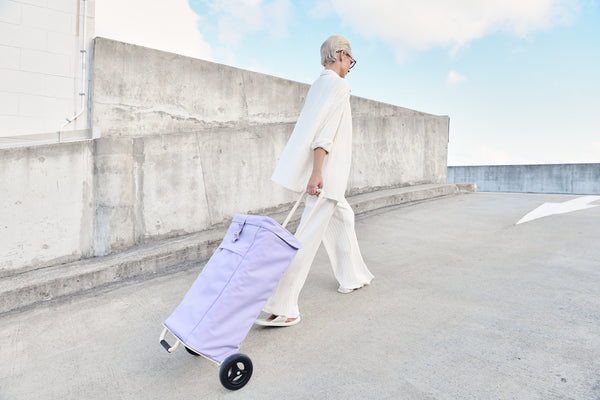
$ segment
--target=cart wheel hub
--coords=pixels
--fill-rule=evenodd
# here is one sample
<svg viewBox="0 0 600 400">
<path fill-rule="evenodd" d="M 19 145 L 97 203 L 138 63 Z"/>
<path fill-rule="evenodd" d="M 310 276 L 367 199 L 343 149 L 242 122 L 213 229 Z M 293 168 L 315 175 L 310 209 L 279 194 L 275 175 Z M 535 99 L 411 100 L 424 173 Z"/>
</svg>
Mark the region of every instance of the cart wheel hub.
<svg viewBox="0 0 600 400">
<path fill-rule="evenodd" d="M 243 387 L 247 384 L 251 377 L 253 368 L 252 363 L 249 357 L 242 354 L 237 353 L 228 357 L 221 365 L 219 375 L 220 381 L 224 387 L 230 390 L 237 390 Z"/>
</svg>

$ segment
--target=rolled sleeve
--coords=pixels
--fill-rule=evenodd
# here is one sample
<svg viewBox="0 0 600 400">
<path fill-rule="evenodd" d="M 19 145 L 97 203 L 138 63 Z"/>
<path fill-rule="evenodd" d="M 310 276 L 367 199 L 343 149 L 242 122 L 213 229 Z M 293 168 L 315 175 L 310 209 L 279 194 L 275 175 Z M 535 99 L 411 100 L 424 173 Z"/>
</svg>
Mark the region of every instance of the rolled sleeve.
<svg viewBox="0 0 600 400">
<path fill-rule="evenodd" d="M 311 149 L 322 148 L 329 153 L 333 146 L 333 143 L 340 125 L 340 122 L 343 116 L 348 97 L 346 97 L 337 102 L 332 108 L 330 112 L 326 115 L 320 128 L 317 132 L 313 141 L 311 144 Z"/>
<path fill-rule="evenodd" d="M 311 145 L 311 149 L 314 150 L 318 148 L 322 148 L 324 150 L 328 153 L 331 151 L 331 148 L 333 144 L 333 141 L 329 140 L 323 140 L 319 141 L 314 141 Z"/>
</svg>

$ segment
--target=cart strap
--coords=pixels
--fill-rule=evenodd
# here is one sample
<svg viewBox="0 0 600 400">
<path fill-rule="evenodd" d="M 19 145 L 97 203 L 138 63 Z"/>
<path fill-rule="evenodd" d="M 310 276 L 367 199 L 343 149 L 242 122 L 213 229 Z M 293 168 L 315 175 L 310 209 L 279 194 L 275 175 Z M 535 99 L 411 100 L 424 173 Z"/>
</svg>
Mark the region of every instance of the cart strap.
<svg viewBox="0 0 600 400">
<path fill-rule="evenodd" d="M 298 199 L 290 212 L 286 218 L 282 225 L 283 228 L 285 228 L 289 222 L 291 218 L 297 209 L 300 203 L 304 197 L 306 193 L 307 192 L 303 191 Z"/>
<path fill-rule="evenodd" d="M 298 199 L 290 212 L 281 226 L 285 228 L 301 202 L 306 194 L 308 194 L 304 190 L 300 195 Z M 317 189 L 318 193 L 320 193 L 318 201 L 323 196 L 323 192 L 321 189 Z M 308 220 L 312 214 L 307 219 L 308 222 Z"/>
<path fill-rule="evenodd" d="M 322 190 L 318 190 L 319 194 L 317 201 L 303 224 L 298 229 L 295 236 L 298 238 L 311 218 L 315 211 L 318 203 L 322 199 L 324 195 Z M 303 191 L 285 220 L 281 226 L 285 228 L 288 223 L 306 194 L 306 191 Z"/>
</svg>

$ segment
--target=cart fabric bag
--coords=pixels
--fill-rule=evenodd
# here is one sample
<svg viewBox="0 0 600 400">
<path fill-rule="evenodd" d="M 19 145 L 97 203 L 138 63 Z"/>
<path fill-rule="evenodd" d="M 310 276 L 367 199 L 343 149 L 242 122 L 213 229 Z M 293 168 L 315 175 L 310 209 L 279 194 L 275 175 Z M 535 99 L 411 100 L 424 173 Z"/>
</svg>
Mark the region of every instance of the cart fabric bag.
<svg viewBox="0 0 600 400">
<path fill-rule="evenodd" d="M 236 214 L 223 240 L 179 305 L 165 322 L 165 327 L 187 347 L 220 364 L 231 354 L 236 353 L 245 337 L 300 247 L 299 240 L 270 217 Z"/>
</svg>

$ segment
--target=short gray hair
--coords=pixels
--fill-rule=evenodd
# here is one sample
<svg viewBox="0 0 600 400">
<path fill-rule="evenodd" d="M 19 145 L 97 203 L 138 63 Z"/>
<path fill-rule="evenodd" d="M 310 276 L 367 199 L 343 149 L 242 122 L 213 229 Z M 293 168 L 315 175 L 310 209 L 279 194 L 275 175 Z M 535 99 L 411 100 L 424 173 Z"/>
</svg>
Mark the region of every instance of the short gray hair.
<svg viewBox="0 0 600 400">
<path fill-rule="evenodd" d="M 335 62 L 337 58 L 336 52 L 340 50 L 344 50 L 347 54 L 352 55 L 351 49 L 350 42 L 344 37 L 340 35 L 332 35 L 322 44 L 320 49 L 321 55 L 321 64 L 324 66 L 331 64 Z"/>
</svg>

